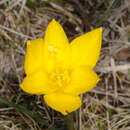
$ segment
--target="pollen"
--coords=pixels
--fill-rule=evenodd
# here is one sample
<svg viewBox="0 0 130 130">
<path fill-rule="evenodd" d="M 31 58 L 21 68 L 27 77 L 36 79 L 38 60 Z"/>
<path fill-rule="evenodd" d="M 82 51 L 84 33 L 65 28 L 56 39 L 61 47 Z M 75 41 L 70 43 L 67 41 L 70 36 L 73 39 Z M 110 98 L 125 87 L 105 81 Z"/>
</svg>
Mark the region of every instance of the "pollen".
<svg viewBox="0 0 130 130">
<path fill-rule="evenodd" d="M 63 87 L 67 86 L 70 82 L 70 78 L 71 74 L 70 70 L 61 68 L 62 67 L 57 67 L 55 70 L 50 73 L 48 73 L 48 77 L 50 80 L 51 83 L 52 81 L 53 85 L 54 83 L 57 88 L 62 87 Z"/>
</svg>

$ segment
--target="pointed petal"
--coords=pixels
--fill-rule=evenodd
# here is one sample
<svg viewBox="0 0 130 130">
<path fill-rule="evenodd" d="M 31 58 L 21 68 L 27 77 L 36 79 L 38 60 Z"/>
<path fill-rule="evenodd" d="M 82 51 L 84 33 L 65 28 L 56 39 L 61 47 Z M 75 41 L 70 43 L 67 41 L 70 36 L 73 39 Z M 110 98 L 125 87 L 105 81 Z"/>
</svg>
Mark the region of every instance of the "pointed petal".
<svg viewBox="0 0 130 130">
<path fill-rule="evenodd" d="M 72 41 L 70 45 L 71 45 L 72 53 L 72 66 L 76 66 L 85 65 L 90 66 L 92 68 L 94 67 L 98 60 L 100 52 L 102 39 L 102 28 L 97 28 L 99 29 L 96 29 L 92 31 L 80 36 Z"/>
<path fill-rule="evenodd" d="M 42 58 L 43 54 L 43 39 L 40 39 L 39 37 L 39 39 L 27 41 L 27 48 L 25 57 L 25 61 L 24 66 L 25 72 L 26 74 L 30 74 L 37 70 L 42 68 L 43 64 L 43 56 Z"/>
<path fill-rule="evenodd" d="M 29 75 L 30 76 L 25 77 L 23 81 L 20 86 L 22 90 L 30 94 L 47 94 L 51 92 L 55 91 L 55 90 L 54 86 L 52 89 L 52 86 L 47 82 L 49 82 L 47 78 L 45 73 L 41 70 L 39 71 L 34 73 Z"/>
<path fill-rule="evenodd" d="M 46 30 L 45 35 L 45 40 L 46 44 L 53 45 L 51 46 L 56 46 L 60 48 L 62 48 L 68 44 L 68 40 L 66 35 L 61 25 L 53 19 L 49 24 Z"/>
<path fill-rule="evenodd" d="M 69 55 L 69 46 L 67 37 L 62 27 L 59 23 L 54 20 L 52 20 L 48 26 L 45 33 L 44 43 L 45 41 L 44 50 L 44 68 L 48 69 L 46 70 L 48 71 L 52 71 L 53 68 L 59 66 L 63 66 L 63 67 L 67 65 L 68 65 L 69 61 L 68 63 Z"/>
<path fill-rule="evenodd" d="M 76 110 L 81 106 L 81 101 L 79 96 L 73 96 L 68 94 L 60 93 L 51 93 L 53 94 L 45 95 L 44 97 L 45 101 L 48 105 L 49 106 L 55 110 L 60 112 L 64 115 L 68 115 L 67 114 Z"/>
<path fill-rule="evenodd" d="M 96 73 L 91 70 L 90 68 L 84 67 L 79 67 L 75 69 L 72 71 L 71 79 L 71 83 L 70 81 L 69 87 L 68 85 L 64 90 L 65 93 L 74 94 L 74 95 L 78 95 L 91 90 L 93 89 L 99 80 L 99 78 Z"/>
</svg>

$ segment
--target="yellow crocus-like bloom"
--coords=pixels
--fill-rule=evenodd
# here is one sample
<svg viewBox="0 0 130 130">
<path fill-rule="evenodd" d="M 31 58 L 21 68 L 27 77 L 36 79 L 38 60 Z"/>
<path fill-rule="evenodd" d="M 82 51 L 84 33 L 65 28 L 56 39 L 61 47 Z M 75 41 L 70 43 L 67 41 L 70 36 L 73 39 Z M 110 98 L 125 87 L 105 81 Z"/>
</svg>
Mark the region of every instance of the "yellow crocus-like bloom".
<svg viewBox="0 0 130 130">
<path fill-rule="evenodd" d="M 20 86 L 25 92 L 38 95 L 43 94 L 44 99 L 47 104 L 52 108 L 60 112 L 64 115 L 76 110 L 81 106 L 81 101 L 79 95 L 86 92 L 91 90 L 96 84 L 99 80 L 99 78 L 93 69 L 96 64 L 99 57 L 101 47 L 102 37 L 102 28 L 98 28 L 92 31 L 82 35 L 73 40 L 70 44 L 64 31 L 62 27 L 59 23 L 54 20 L 52 20 L 49 24 L 45 32 L 45 37 L 27 41 L 27 51 L 25 57 L 25 61 L 24 68 L 26 76 Z"/>
</svg>

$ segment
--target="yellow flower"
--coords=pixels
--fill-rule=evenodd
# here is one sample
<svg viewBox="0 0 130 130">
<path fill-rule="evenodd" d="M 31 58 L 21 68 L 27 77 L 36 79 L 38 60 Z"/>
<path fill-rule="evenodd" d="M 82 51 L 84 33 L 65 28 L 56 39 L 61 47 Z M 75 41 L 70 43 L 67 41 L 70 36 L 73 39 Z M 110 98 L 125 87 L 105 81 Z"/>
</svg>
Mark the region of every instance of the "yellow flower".
<svg viewBox="0 0 130 130">
<path fill-rule="evenodd" d="M 81 106 L 81 101 L 79 95 L 83 93 L 91 90 L 96 84 L 99 80 L 99 78 L 93 69 L 97 62 L 100 52 L 102 37 L 102 28 L 99 28 L 80 36 L 73 40 L 70 44 L 64 31 L 60 24 L 53 19 L 48 26 L 46 30 L 44 39 L 40 38 L 33 40 L 27 41 L 27 51 L 25 57 L 25 62 L 24 67 L 26 76 L 20 86 L 25 92 L 32 94 L 44 94 L 44 99 L 47 104 L 52 108 L 60 112 L 65 115 L 77 109 Z"/>
</svg>

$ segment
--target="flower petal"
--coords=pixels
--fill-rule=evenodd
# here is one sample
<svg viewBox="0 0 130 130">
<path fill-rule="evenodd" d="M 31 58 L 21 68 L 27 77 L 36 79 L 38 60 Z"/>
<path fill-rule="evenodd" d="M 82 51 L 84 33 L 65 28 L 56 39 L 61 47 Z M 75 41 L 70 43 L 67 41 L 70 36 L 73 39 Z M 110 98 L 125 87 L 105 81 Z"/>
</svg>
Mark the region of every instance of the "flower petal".
<svg viewBox="0 0 130 130">
<path fill-rule="evenodd" d="M 39 39 L 27 41 L 27 49 L 25 57 L 25 61 L 24 66 L 25 72 L 27 75 L 32 73 L 37 70 L 43 67 L 43 39 L 39 38 Z"/>
<path fill-rule="evenodd" d="M 81 106 L 81 101 L 79 96 L 75 96 L 67 94 L 61 93 L 51 93 L 53 94 L 45 95 L 44 97 L 45 101 L 48 105 L 49 106 L 55 110 L 60 112 L 64 115 L 66 115 L 71 112 L 75 111 L 77 109 Z"/>
<path fill-rule="evenodd" d="M 72 41 L 70 45 L 72 50 L 72 66 L 76 66 L 85 65 L 90 66 L 92 68 L 94 67 L 98 60 L 98 59 L 100 52 L 101 47 L 102 35 L 102 28 L 97 28 L 99 29 L 96 29 L 81 36 L 80 36 Z"/>
<path fill-rule="evenodd" d="M 49 24 L 46 30 L 45 35 L 45 41 L 47 44 L 57 46 L 62 48 L 68 44 L 68 40 L 66 35 L 61 25 L 53 19 Z"/>
<path fill-rule="evenodd" d="M 69 54 L 69 46 L 67 37 L 62 27 L 59 23 L 54 20 L 52 20 L 48 26 L 45 33 L 44 44 L 45 42 L 44 47 L 44 68 L 48 69 L 46 70 L 48 71 L 52 71 L 53 68 L 58 66 L 62 66 L 63 67 L 69 64 L 69 59 L 70 55 Z"/>
<path fill-rule="evenodd" d="M 25 77 L 21 85 L 20 86 L 24 91 L 30 94 L 47 94 L 51 92 L 55 91 L 56 88 L 55 88 L 48 83 L 49 82 L 45 73 L 43 72 L 41 71 L 43 70 L 39 70 L 39 71 L 29 75 L 30 76 Z"/>
<path fill-rule="evenodd" d="M 90 68 L 86 67 L 77 67 L 79 68 L 74 68 L 76 69 L 72 70 L 71 79 L 69 86 L 66 86 L 66 88 L 64 90 L 65 93 L 74 94 L 74 95 L 78 95 L 85 92 L 92 90 L 95 86 L 96 84 L 99 80 L 99 78 L 96 73 L 91 70 Z"/>
</svg>

